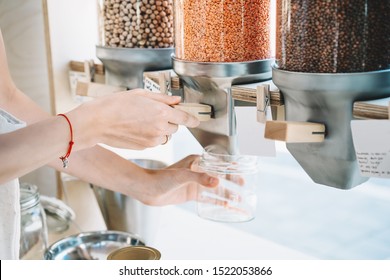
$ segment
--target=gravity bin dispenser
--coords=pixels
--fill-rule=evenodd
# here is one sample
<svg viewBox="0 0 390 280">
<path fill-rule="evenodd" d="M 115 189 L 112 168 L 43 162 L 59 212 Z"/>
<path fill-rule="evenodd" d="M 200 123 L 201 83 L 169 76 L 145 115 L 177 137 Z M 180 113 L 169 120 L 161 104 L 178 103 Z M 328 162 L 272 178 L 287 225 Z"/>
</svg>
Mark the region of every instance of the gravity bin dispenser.
<svg viewBox="0 0 390 280">
<path fill-rule="evenodd" d="M 185 103 L 198 103 L 207 105 L 211 107 L 211 118 L 206 122 L 202 122 L 197 128 L 189 129 L 202 146 L 216 145 L 221 148 L 223 153 L 234 154 L 239 154 L 236 136 L 236 126 L 234 106 L 231 89 L 233 85 L 271 80 L 271 65 L 273 61 L 270 57 L 270 2 L 262 0 L 246 1 L 208 1 L 174 0 L 175 41 L 175 54 L 173 58 L 173 69 L 183 82 Z"/>
<path fill-rule="evenodd" d="M 100 15 L 101 45 L 96 47 L 96 55 L 103 63 L 106 73 L 106 83 L 115 86 L 123 87 L 128 89 L 143 88 L 143 75 L 145 71 L 154 71 L 170 69 L 172 68 L 171 56 L 174 52 L 173 43 L 173 4 L 172 0 L 166 1 L 152 1 L 132 0 L 120 1 L 100 0 L 99 4 L 100 10 Z"/>
<path fill-rule="evenodd" d="M 277 0 L 277 23 L 276 62 L 272 72 L 272 80 L 284 96 L 286 121 L 314 122 L 324 124 L 326 128 L 325 140 L 320 143 L 288 143 L 287 148 L 311 178 L 317 183 L 343 189 L 348 189 L 360 184 L 368 179 L 361 176 L 359 170 L 354 149 L 350 123 L 353 118 L 353 102 L 385 98 L 390 96 L 390 1 L 375 1 L 361 0 L 347 1 Z"/>
</svg>

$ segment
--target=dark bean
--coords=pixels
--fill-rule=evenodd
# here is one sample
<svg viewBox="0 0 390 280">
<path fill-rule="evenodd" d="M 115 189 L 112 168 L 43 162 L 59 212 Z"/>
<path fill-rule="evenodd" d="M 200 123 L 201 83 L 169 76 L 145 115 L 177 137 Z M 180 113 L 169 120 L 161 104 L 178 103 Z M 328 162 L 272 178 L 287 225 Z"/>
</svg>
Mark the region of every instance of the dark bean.
<svg viewBox="0 0 390 280">
<path fill-rule="evenodd" d="M 363 72 L 390 68 L 390 0 L 277 0 L 277 22 L 276 61 L 279 68 L 291 71 L 315 73 L 340 73 Z"/>
</svg>

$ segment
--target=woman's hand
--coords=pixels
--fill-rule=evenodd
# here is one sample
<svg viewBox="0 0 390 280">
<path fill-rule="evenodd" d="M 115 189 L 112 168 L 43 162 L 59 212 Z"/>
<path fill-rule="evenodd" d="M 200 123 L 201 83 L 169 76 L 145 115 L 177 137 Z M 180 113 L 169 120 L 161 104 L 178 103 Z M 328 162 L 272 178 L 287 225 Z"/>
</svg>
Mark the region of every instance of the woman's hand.
<svg viewBox="0 0 390 280">
<path fill-rule="evenodd" d="M 183 125 L 189 127 L 196 127 L 199 123 L 198 119 L 187 113 L 171 107 L 180 102 L 180 97 L 154 93 L 139 89 L 129 91 L 122 92 L 99 98 L 95 100 L 82 105 L 67 114 L 74 126 L 75 143 L 86 143 L 87 147 L 95 145 L 97 143 L 103 143 L 115 147 L 133 149 L 142 149 L 159 145 L 166 142 L 168 136 L 174 133 L 178 130 L 178 125 Z M 84 138 L 79 140 L 75 137 L 79 136 Z"/>
<path fill-rule="evenodd" d="M 150 178 L 144 182 L 146 184 L 140 187 L 137 198 L 145 204 L 159 206 L 163 205 L 178 204 L 197 199 L 197 190 L 200 185 L 212 188 L 218 186 L 219 182 L 218 178 L 210 176 L 208 174 L 195 171 L 199 156 L 195 155 L 191 155 L 164 169 L 158 170 L 152 170 L 148 171 Z"/>
</svg>

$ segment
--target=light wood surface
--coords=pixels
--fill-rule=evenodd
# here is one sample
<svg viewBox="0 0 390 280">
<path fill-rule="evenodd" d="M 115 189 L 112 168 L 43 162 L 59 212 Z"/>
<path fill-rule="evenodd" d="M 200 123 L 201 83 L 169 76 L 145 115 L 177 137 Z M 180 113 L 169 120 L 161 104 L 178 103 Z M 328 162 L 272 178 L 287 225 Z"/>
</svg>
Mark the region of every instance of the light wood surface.
<svg viewBox="0 0 390 280">
<path fill-rule="evenodd" d="M 390 97 L 385 99 L 377 100 L 372 102 L 370 101 L 358 101 L 353 104 L 353 113 L 355 118 L 364 119 L 388 119 L 390 115 L 387 105 L 390 101 Z M 232 86 L 232 95 L 233 99 L 259 105 L 257 98 L 258 92 L 256 87 L 245 85 Z M 284 100 L 283 96 L 278 89 L 273 88 L 269 90 L 270 106 L 272 107 L 273 119 L 279 120 L 283 118 L 284 114 Z M 180 90 L 183 86 L 182 82 L 173 70 L 170 70 L 170 86 L 172 90 Z M 145 72 L 144 76 L 150 79 L 157 84 L 161 84 L 161 72 L 167 72 L 165 71 L 153 71 L 151 72 Z M 71 61 L 72 69 L 84 70 L 82 61 L 81 62 Z M 96 69 L 99 69 L 99 73 L 104 73 L 104 65 L 95 64 Z"/>
<path fill-rule="evenodd" d="M 85 82 L 78 81 L 77 83 L 76 90 L 76 94 L 80 96 L 97 97 L 106 95 L 126 90 L 126 88 L 114 86 L 109 85 L 105 84 L 90 82 L 89 83 Z"/>
<path fill-rule="evenodd" d="M 212 110 L 211 106 L 209 105 L 194 103 L 181 103 L 172 107 L 179 109 L 188 113 L 196 117 L 200 121 L 206 121 L 210 120 L 211 116 Z"/>
<path fill-rule="evenodd" d="M 54 113 L 54 100 L 51 94 L 49 71 L 44 20 L 44 12 L 41 0 L 30 1 L 20 0 L 6 1 L 8 0 L 0 0 L 0 28 L 3 36 L 7 57 L 8 65 L 13 79 L 17 87 L 47 112 Z M 37 185 L 41 193 L 47 195 L 56 195 L 57 175 L 55 171 L 48 167 L 42 167 L 20 178 L 20 181 L 27 182 Z"/>
<path fill-rule="evenodd" d="M 324 141 L 325 135 L 325 127 L 323 124 L 308 122 L 277 121 L 267 121 L 265 128 L 265 138 L 273 140 L 282 141 L 289 143 L 307 143 L 320 142 Z"/>
</svg>

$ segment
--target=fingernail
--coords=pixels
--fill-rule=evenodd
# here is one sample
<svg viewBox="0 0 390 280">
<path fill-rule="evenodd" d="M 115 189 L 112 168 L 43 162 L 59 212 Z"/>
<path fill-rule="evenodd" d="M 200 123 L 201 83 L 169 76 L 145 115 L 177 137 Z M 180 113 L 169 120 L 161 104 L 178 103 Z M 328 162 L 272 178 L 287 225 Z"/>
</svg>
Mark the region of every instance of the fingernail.
<svg viewBox="0 0 390 280">
<path fill-rule="evenodd" d="M 218 184 L 218 179 L 214 177 L 210 177 L 209 180 L 209 185 L 213 186 Z"/>
</svg>

